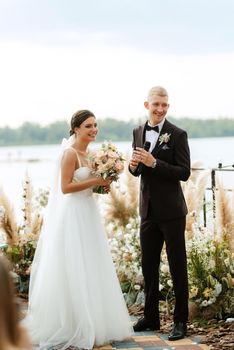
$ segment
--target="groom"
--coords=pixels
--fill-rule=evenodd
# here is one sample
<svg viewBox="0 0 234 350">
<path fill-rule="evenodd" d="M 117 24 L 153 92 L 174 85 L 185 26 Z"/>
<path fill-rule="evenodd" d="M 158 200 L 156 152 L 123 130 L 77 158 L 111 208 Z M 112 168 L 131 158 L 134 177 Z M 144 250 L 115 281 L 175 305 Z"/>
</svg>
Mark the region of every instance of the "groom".
<svg viewBox="0 0 234 350">
<path fill-rule="evenodd" d="M 149 90 L 148 98 L 144 105 L 148 112 L 148 121 L 144 124 L 133 130 L 133 153 L 129 167 L 130 172 L 135 176 L 141 175 L 140 194 L 140 214 L 141 218 L 140 237 L 142 260 L 142 269 L 145 285 L 145 299 L 144 316 L 134 326 L 134 331 L 155 330 L 160 330 L 159 307 L 159 274 L 160 256 L 165 241 L 166 249 L 175 295 L 174 325 L 168 339 L 175 340 L 183 338 L 186 334 L 186 325 L 188 317 L 188 286 L 185 241 L 184 233 L 185 229 L 187 209 L 181 187 L 180 181 L 186 181 L 190 175 L 190 155 L 186 132 L 172 124 L 165 118 L 169 107 L 167 91 L 163 87 L 157 86 Z"/>
</svg>

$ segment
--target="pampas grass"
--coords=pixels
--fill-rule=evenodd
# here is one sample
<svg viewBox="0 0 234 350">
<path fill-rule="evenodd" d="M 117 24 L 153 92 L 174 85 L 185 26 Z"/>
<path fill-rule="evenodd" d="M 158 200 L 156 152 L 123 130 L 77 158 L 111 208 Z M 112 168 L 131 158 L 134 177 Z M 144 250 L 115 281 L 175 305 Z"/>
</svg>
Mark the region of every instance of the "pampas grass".
<svg viewBox="0 0 234 350">
<path fill-rule="evenodd" d="M 189 180 L 193 182 L 194 183 L 196 183 L 198 179 L 198 178 L 200 175 L 204 170 L 204 166 L 202 162 L 198 160 L 197 160 L 193 162 L 191 166 L 191 174 L 189 178 Z"/>
<path fill-rule="evenodd" d="M 14 214 L 14 210 L 2 188 L 0 188 L 0 205 L 2 208 L 3 215 L 0 221 L 0 228 L 5 232 L 6 236 L 6 240 L 9 245 L 13 245 L 17 242 L 18 230 L 15 213 Z"/>
<path fill-rule="evenodd" d="M 6 196 L 1 192 L 0 213 L 1 228 L 5 231 L 5 240 L 8 246 L 4 248 L 4 253 L 9 261 L 11 262 L 11 267 L 13 272 L 20 276 L 19 283 L 20 292 L 27 294 L 28 292 L 28 286 L 30 273 L 30 269 L 34 256 L 42 224 L 42 217 L 40 212 L 35 208 L 34 203 L 33 189 L 28 174 L 26 173 L 23 185 L 23 193 L 22 197 L 23 201 L 22 209 L 23 215 L 23 219 L 19 225 L 17 225 L 16 219 L 12 208 Z"/>
<path fill-rule="evenodd" d="M 127 195 L 128 207 L 129 215 L 134 218 L 138 216 L 139 193 L 139 179 L 135 177 L 131 174 L 127 168 L 125 168 L 125 170 L 126 180 L 125 180 L 127 191 Z"/>
<path fill-rule="evenodd" d="M 34 239 L 38 239 L 41 229 L 43 220 L 41 214 L 35 208 L 33 204 L 33 189 L 30 178 L 29 177 L 27 173 L 26 173 L 24 182 L 23 191 L 23 206 L 22 210 L 24 214 L 24 220 L 22 228 L 25 234 L 29 233 L 35 236 Z"/>
<path fill-rule="evenodd" d="M 43 220 L 41 214 L 37 211 L 34 210 L 33 203 L 33 190 L 30 178 L 26 172 L 25 179 L 23 185 L 23 204 L 22 208 L 23 214 L 23 225 L 18 225 L 15 213 L 13 207 L 10 202 L 6 195 L 2 189 L 0 189 L 0 206 L 2 209 L 2 213 L 0 221 L 0 228 L 5 232 L 6 236 L 6 243 L 11 247 L 17 245 L 22 234 L 32 234 L 35 236 L 35 240 L 39 236 Z"/>
<path fill-rule="evenodd" d="M 106 224 L 108 224 L 111 222 L 116 224 L 116 226 L 121 226 L 125 227 L 128 222 L 129 216 L 127 209 L 127 205 L 126 194 L 124 194 L 120 191 L 119 187 L 112 185 L 111 188 L 109 195 L 105 202 L 106 206 L 105 217 Z"/>
<path fill-rule="evenodd" d="M 229 247 L 231 251 L 234 251 L 234 191 L 228 192 L 230 191 L 225 190 L 223 185 L 219 178 L 216 178 L 217 187 L 216 194 L 216 230 L 219 237 L 223 236 Z"/>
<path fill-rule="evenodd" d="M 22 210 L 24 214 L 24 227 L 27 228 L 31 228 L 32 222 L 32 210 L 33 212 L 32 203 L 32 199 L 33 191 L 30 179 L 29 178 L 27 171 L 26 173 L 23 188 L 23 206 Z"/>
<path fill-rule="evenodd" d="M 121 178 L 123 180 L 121 184 L 123 188 L 121 188 L 119 184 L 112 184 L 110 192 L 105 201 L 105 220 L 106 224 L 113 223 L 115 227 L 119 226 L 124 227 L 128 224 L 130 218 L 136 218 L 138 215 L 138 196 L 139 192 L 138 188 L 139 184 L 138 179 L 131 175 L 128 170 L 127 163 L 126 161 L 124 173 Z"/>
<path fill-rule="evenodd" d="M 35 213 L 32 220 L 31 227 L 31 232 L 33 235 L 38 237 L 39 239 L 39 236 L 43 222 L 43 218 L 42 217 L 39 213 Z"/>
<path fill-rule="evenodd" d="M 209 170 L 203 171 L 205 170 L 192 170 L 191 175 L 188 181 L 182 185 L 184 194 L 188 209 L 188 213 L 186 225 L 186 230 L 187 238 L 192 238 L 193 232 L 193 224 L 198 220 L 204 200 L 205 192 L 210 172 Z M 202 163 L 198 162 L 192 163 L 192 169 L 202 168 Z"/>
</svg>

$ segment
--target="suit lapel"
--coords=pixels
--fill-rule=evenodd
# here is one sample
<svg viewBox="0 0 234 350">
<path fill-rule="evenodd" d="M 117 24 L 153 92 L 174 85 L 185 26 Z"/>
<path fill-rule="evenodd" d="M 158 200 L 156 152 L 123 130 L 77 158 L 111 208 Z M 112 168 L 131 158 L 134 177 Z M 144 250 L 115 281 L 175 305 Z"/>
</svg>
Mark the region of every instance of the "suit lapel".
<svg viewBox="0 0 234 350">
<path fill-rule="evenodd" d="M 173 128 L 170 122 L 166 121 L 168 120 L 166 118 L 160 133 L 156 144 L 152 152 L 153 155 L 156 156 L 165 143 L 164 142 L 160 143 L 160 136 L 166 133 L 171 134 L 173 130 Z"/>
</svg>

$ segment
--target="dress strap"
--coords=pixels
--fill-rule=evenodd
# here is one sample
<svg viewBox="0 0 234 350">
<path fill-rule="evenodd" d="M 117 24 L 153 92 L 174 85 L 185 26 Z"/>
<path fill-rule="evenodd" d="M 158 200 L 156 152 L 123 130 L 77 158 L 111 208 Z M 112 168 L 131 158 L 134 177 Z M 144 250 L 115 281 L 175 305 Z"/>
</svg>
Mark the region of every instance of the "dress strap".
<svg viewBox="0 0 234 350">
<path fill-rule="evenodd" d="M 78 167 L 81 167 L 81 163 L 78 153 L 73 147 L 69 147 L 69 149 L 72 149 L 75 153 L 77 157 L 78 165 Z"/>
</svg>

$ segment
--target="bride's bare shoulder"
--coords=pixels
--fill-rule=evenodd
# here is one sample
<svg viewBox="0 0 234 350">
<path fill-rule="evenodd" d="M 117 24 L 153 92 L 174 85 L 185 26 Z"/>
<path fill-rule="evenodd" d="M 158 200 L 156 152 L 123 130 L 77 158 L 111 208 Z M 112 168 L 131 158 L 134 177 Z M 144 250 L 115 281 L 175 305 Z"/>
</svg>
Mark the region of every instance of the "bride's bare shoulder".
<svg viewBox="0 0 234 350">
<path fill-rule="evenodd" d="M 77 155 L 75 149 L 71 147 L 70 147 L 66 149 L 65 149 L 63 153 L 62 159 L 63 161 L 66 160 L 66 161 L 69 160 L 67 161 L 71 160 L 71 161 L 76 159 L 77 157 Z"/>
</svg>

